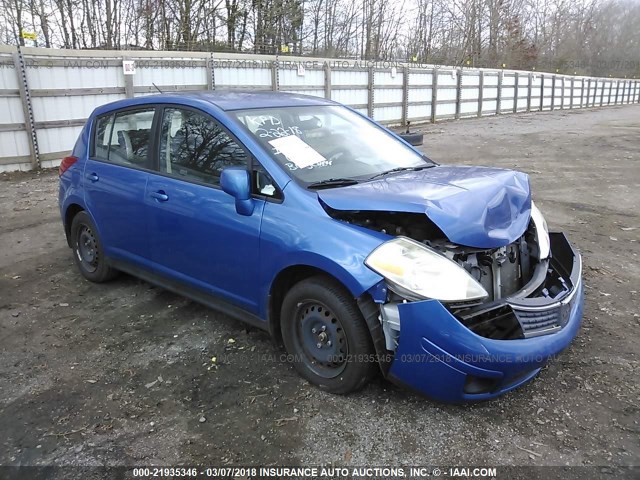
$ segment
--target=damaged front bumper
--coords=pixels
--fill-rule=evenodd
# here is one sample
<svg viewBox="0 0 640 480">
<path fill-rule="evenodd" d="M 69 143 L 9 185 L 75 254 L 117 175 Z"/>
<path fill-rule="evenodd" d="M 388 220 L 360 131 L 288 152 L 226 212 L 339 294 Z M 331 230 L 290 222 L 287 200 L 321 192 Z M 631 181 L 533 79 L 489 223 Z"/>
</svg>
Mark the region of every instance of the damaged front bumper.
<svg viewBox="0 0 640 480">
<path fill-rule="evenodd" d="M 481 401 L 497 397 L 530 381 L 548 361 L 565 349 L 576 335 L 581 323 L 584 299 L 580 255 L 571 246 L 562 233 L 550 234 L 552 260 L 545 274 L 556 284 L 560 281 L 564 290 L 558 295 L 539 295 L 527 297 L 521 293 L 506 298 L 477 314 L 484 315 L 489 311 L 502 315 L 511 315 L 521 328 L 520 339 L 499 339 L 478 335 L 458 317 L 437 300 L 418 301 L 399 304 L 398 309 L 401 331 L 398 345 L 387 375 L 393 381 L 409 387 L 437 400 L 455 403 Z"/>
</svg>

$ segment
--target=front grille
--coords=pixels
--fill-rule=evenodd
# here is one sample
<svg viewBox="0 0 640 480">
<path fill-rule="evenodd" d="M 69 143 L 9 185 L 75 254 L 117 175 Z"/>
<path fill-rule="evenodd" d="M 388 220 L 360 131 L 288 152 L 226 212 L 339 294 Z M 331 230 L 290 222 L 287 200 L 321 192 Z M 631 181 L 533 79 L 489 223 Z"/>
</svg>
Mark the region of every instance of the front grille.
<svg viewBox="0 0 640 480">
<path fill-rule="evenodd" d="M 572 308 L 578 295 L 573 295 L 569 302 L 562 303 L 551 308 L 532 311 L 519 310 L 514 305 L 514 312 L 520 323 L 525 337 L 534 336 L 560 329 L 565 326 L 569 319 Z"/>
<path fill-rule="evenodd" d="M 523 338 L 523 332 L 520 323 L 510 305 L 502 304 L 493 307 L 481 309 L 473 309 L 456 313 L 457 318 L 459 318 L 464 325 L 476 334 L 486 338 L 501 340 Z"/>
<path fill-rule="evenodd" d="M 536 312 L 514 310 L 515 313 L 522 327 L 525 336 L 529 333 L 560 327 L 558 310 L 559 311 L 560 307 L 556 307 L 548 311 Z"/>
</svg>

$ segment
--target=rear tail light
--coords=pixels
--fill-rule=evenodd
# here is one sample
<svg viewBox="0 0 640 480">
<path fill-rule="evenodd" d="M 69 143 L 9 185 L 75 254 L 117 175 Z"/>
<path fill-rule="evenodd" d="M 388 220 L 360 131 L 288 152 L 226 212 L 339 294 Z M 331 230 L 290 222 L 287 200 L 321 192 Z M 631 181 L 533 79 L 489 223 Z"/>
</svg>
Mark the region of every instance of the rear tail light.
<svg viewBox="0 0 640 480">
<path fill-rule="evenodd" d="M 73 164 L 77 162 L 78 158 L 74 156 L 66 156 L 62 161 L 59 167 L 59 176 L 62 176 L 63 173 L 70 168 Z"/>
</svg>

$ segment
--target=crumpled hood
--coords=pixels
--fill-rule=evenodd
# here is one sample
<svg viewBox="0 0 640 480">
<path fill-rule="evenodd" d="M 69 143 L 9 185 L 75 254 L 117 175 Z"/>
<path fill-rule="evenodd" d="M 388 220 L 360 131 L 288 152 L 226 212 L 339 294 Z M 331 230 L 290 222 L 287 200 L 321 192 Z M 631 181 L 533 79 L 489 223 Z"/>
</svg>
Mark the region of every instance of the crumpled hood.
<svg viewBox="0 0 640 480">
<path fill-rule="evenodd" d="M 441 229 L 451 242 L 478 248 L 496 248 L 510 244 L 524 233 L 530 220 L 531 202 L 529 179 L 525 173 L 495 168 L 460 166 L 438 166 L 422 170 L 405 172 L 351 186 L 317 191 L 320 200 L 335 210 L 392 211 L 414 213 L 424 213 Z"/>
</svg>

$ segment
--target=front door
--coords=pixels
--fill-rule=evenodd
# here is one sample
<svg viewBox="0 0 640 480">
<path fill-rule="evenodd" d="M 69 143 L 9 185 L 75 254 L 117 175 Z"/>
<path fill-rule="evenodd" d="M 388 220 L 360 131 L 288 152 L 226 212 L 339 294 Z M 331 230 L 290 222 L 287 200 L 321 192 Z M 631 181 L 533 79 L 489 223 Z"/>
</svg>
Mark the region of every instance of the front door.
<svg viewBox="0 0 640 480">
<path fill-rule="evenodd" d="M 156 268 L 162 274 L 223 298 L 256 314 L 258 305 L 258 293 L 253 281 L 257 274 L 259 257 L 259 237 L 264 201 L 256 199 L 252 216 L 239 215 L 235 209 L 235 199 L 221 190 L 219 180 L 222 169 L 231 166 L 248 166 L 248 154 L 213 118 L 202 112 L 191 109 L 166 107 L 162 113 L 159 142 L 158 173 L 150 175 L 145 194 L 150 230 L 151 253 Z"/>
</svg>

